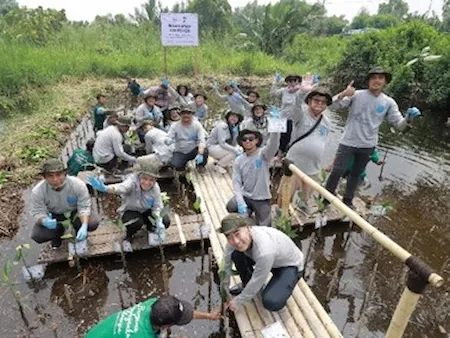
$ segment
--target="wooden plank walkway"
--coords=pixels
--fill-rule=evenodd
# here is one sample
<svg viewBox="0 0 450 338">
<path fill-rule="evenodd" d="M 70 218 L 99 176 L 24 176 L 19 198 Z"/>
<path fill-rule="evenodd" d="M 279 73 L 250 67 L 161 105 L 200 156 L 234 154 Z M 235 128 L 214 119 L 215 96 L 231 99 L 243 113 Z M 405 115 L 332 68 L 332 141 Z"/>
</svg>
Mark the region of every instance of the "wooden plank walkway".
<svg viewBox="0 0 450 338">
<path fill-rule="evenodd" d="M 322 306 L 303 279 L 302 279 L 295 288 L 292 296 L 289 300 L 285 308 L 277 312 L 269 312 L 263 307 L 260 296 L 247 304 L 235 314 L 240 331 L 243 338 L 263 338 L 261 330 L 266 326 L 278 321 L 282 324 L 292 338 L 334 338 L 343 337 Z M 205 173 L 194 172 L 192 180 L 196 194 L 201 198 L 201 210 L 204 221 L 210 229 L 210 241 L 215 258 L 218 263 L 222 260 L 226 239 L 224 235 L 215 230 L 220 227 L 220 221 L 227 213 L 225 206 L 227 202 L 233 195 L 232 190 L 231 177 L 227 174 L 223 175 L 219 174 L 212 169 L 211 165 L 207 165 Z M 238 283 L 238 277 L 232 277 L 231 285 Z"/>
<path fill-rule="evenodd" d="M 82 257 L 87 258 L 116 254 L 117 252 L 115 243 L 121 243 L 124 236 L 119 229 L 109 221 L 102 221 L 97 231 L 90 232 L 87 240 L 88 244 L 88 254 Z M 164 246 L 179 245 L 185 246 L 187 242 L 200 241 L 201 237 L 199 230 L 200 224 L 203 224 L 203 219 L 201 215 L 178 216 L 177 214 L 173 214 L 171 218 L 171 225 L 167 230 Z M 50 243 L 43 243 L 37 264 L 46 264 L 67 261 L 69 260 L 68 242 L 67 239 L 59 249 L 53 250 Z M 148 243 L 147 231 L 141 229 L 135 236 L 132 243 L 133 251 L 145 250 L 151 248 Z"/>
</svg>

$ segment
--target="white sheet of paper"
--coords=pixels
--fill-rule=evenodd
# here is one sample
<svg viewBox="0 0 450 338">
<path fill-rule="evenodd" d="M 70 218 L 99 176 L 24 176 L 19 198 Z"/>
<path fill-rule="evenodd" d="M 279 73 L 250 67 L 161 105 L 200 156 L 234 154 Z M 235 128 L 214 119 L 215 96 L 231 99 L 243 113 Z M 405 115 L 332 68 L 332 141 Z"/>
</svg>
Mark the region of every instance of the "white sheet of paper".
<svg viewBox="0 0 450 338">
<path fill-rule="evenodd" d="M 276 322 L 274 323 L 269 325 L 265 327 L 261 330 L 261 332 L 264 338 L 291 338 L 288 334 L 284 328 L 280 323 L 281 322 Z"/>
<path fill-rule="evenodd" d="M 287 132 L 287 118 L 276 118 L 268 117 L 268 132 L 271 133 L 283 133 Z"/>
</svg>

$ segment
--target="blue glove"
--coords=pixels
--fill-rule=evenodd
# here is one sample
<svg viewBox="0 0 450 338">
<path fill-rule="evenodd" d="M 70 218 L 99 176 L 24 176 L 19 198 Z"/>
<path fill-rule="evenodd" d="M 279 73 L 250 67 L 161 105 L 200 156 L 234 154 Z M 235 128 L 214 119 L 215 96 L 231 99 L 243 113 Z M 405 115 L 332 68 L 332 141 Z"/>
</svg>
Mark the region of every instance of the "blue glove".
<svg viewBox="0 0 450 338">
<path fill-rule="evenodd" d="M 174 142 L 172 139 L 168 138 L 165 140 L 165 144 L 169 146 L 173 144 Z"/>
<path fill-rule="evenodd" d="M 88 179 L 88 181 L 92 187 L 96 190 L 101 192 L 105 192 L 107 191 L 107 187 L 103 182 L 103 181 L 95 177 L 91 176 L 89 176 Z"/>
<path fill-rule="evenodd" d="M 413 108 L 408 108 L 407 113 L 407 118 L 412 120 L 412 119 L 416 118 L 421 115 L 421 114 L 420 110 L 416 107 L 411 107 Z"/>
<path fill-rule="evenodd" d="M 238 213 L 242 215 L 248 216 L 248 208 L 246 204 L 245 203 L 243 204 L 239 204 L 238 207 Z"/>
<path fill-rule="evenodd" d="M 84 223 L 83 223 L 79 229 L 77 233 L 76 240 L 78 241 L 82 241 L 86 239 L 87 238 L 87 234 L 88 224 Z"/>
<path fill-rule="evenodd" d="M 277 83 L 281 81 L 281 73 L 276 73 L 275 76 L 275 80 Z"/>
<path fill-rule="evenodd" d="M 51 230 L 57 229 L 56 228 L 57 224 L 57 220 L 52 218 L 50 214 L 47 217 L 42 220 L 42 225 L 47 228 Z"/>
<path fill-rule="evenodd" d="M 313 74 L 312 79 L 314 84 L 317 83 L 319 83 L 320 79 L 320 76 L 317 74 Z"/>
<path fill-rule="evenodd" d="M 270 116 L 273 118 L 280 118 L 280 109 L 277 107 L 273 105 L 270 108 Z"/>
<path fill-rule="evenodd" d="M 230 86 L 233 88 L 237 88 L 238 85 L 236 81 L 235 80 L 231 80 L 230 82 Z"/>
<path fill-rule="evenodd" d="M 239 133 L 239 129 L 238 126 L 233 126 L 232 128 L 232 132 L 236 134 Z"/>
<path fill-rule="evenodd" d="M 165 227 L 163 223 L 163 221 L 161 217 L 159 217 L 158 219 L 157 217 L 156 224 L 156 228 L 159 229 L 165 229 Z"/>
<path fill-rule="evenodd" d="M 166 230 L 164 226 L 162 227 L 164 228 L 157 228 L 156 232 L 161 242 L 164 242 L 166 238 Z"/>
<path fill-rule="evenodd" d="M 169 83 L 170 84 L 168 79 L 167 77 L 163 77 L 162 80 L 162 85 L 166 87 L 169 87 Z"/>
<path fill-rule="evenodd" d="M 195 161 L 198 166 L 200 164 L 203 163 L 204 159 L 204 156 L 201 154 L 197 154 L 196 158 L 195 156 Z"/>
</svg>

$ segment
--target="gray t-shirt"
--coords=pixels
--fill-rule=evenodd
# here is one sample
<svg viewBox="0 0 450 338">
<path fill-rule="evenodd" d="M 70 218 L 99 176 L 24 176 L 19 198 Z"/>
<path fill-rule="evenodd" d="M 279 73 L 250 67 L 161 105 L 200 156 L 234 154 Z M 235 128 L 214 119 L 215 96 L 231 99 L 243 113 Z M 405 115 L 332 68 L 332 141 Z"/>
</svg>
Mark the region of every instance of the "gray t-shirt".
<svg viewBox="0 0 450 338">
<path fill-rule="evenodd" d="M 70 176 L 66 176 L 65 183 L 60 191 L 54 190 L 44 179 L 40 182 L 32 189 L 31 198 L 31 213 L 34 221 L 37 222 L 39 218 L 46 217 L 48 213 L 55 214 L 63 214 L 67 212 L 71 212 L 77 210 L 79 216 L 89 216 L 91 213 L 91 199 L 86 185 L 83 181 L 76 177 Z"/>
<path fill-rule="evenodd" d="M 269 136 L 268 143 L 261 148 L 257 149 L 252 154 L 248 155 L 245 153 L 238 157 L 235 161 L 232 180 L 235 197 L 238 204 L 245 204 L 243 196 L 255 200 L 266 200 L 271 198 L 270 185 L 270 173 L 269 168 L 270 162 L 276 154 L 279 147 L 280 137 L 280 133 L 271 133 Z"/>
<path fill-rule="evenodd" d="M 237 153 L 237 147 L 236 149 L 238 132 L 234 132 L 230 133 L 229 125 L 224 121 L 219 121 L 212 130 L 208 138 L 206 145 L 209 147 L 215 145 L 219 145 L 226 150 L 232 152 Z M 229 142 L 228 144 L 227 139 Z"/>
<path fill-rule="evenodd" d="M 334 97 L 333 108 L 349 108 L 349 113 L 344 131 L 343 137 L 340 143 L 347 146 L 359 148 L 371 148 L 376 146 L 378 142 L 379 127 L 386 117 L 389 123 L 399 130 L 404 130 L 407 125 L 407 120 L 402 115 L 394 99 L 382 93 L 378 96 L 373 95 L 369 90 L 357 90 L 352 97 L 345 97 L 341 100 L 338 100 L 337 96 Z"/>
<path fill-rule="evenodd" d="M 184 125 L 179 121 L 173 124 L 170 128 L 168 133 L 168 137 L 174 141 L 175 145 L 175 152 L 179 152 L 185 154 L 187 154 L 192 151 L 201 144 L 201 145 L 205 146 L 206 140 L 206 136 L 204 128 L 198 120 L 194 119 L 189 125 Z"/>
<path fill-rule="evenodd" d="M 253 299 L 262 288 L 267 280 L 272 269 L 284 267 L 297 267 L 300 272 L 304 270 L 304 255 L 292 240 L 285 234 L 276 228 L 267 227 L 251 226 L 252 243 L 252 247 L 244 253 L 255 262 L 254 270 L 251 279 L 241 293 L 236 298 L 237 303 L 241 305 Z M 228 291 L 231 274 L 231 269 L 232 263 L 231 256 L 234 250 L 228 243 L 224 251 L 226 277 L 225 282 L 226 289 Z"/>
<path fill-rule="evenodd" d="M 142 103 L 136 110 L 135 114 L 135 118 L 136 128 L 140 128 L 144 120 L 149 120 L 154 121 L 155 125 L 160 123 L 163 117 L 162 113 L 158 107 L 157 106 L 149 107 L 146 103 Z"/>
<path fill-rule="evenodd" d="M 135 157 L 129 155 L 124 152 L 123 145 L 123 136 L 117 127 L 113 125 L 108 127 L 105 129 L 98 132 L 96 140 L 94 145 L 93 152 L 93 156 L 96 163 L 105 164 L 112 160 L 115 156 L 127 161 L 132 162 L 136 162 Z"/>
<path fill-rule="evenodd" d="M 145 148 L 147 154 L 155 153 L 160 161 L 164 164 L 169 163 L 171 159 L 173 154 L 174 146 L 172 145 L 168 145 L 167 143 L 170 139 L 165 131 L 162 130 L 154 127 L 146 133 L 144 138 L 145 140 Z"/>
<path fill-rule="evenodd" d="M 118 211 L 121 215 L 128 210 L 143 213 L 150 209 L 155 213 L 158 213 L 162 210 L 163 206 L 159 184 L 155 182 L 152 188 L 147 191 L 143 191 L 140 186 L 139 179 L 137 174 L 132 174 L 125 179 L 122 183 L 111 185 L 115 192 L 121 196 L 121 204 Z"/>
</svg>

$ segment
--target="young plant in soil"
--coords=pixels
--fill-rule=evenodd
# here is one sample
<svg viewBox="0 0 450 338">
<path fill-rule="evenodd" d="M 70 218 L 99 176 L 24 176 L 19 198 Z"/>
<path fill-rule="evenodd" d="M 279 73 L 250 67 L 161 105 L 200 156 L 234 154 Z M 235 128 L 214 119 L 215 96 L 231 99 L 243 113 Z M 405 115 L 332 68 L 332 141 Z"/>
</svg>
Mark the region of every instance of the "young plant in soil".
<svg viewBox="0 0 450 338">
<path fill-rule="evenodd" d="M 79 256 L 78 255 L 76 248 L 76 239 L 73 233 L 75 232 L 73 224 L 74 219 L 71 218 L 71 212 L 66 212 L 64 215 L 66 219 L 60 223 L 62 224 L 62 225 L 65 229 L 66 233 L 61 236 L 62 240 L 66 239 L 70 241 L 69 242 L 73 244 L 74 252 L 74 257 L 71 257 L 69 252 L 69 265 L 73 267 L 73 260 L 75 260 L 75 263 L 79 272 L 82 270 Z"/>
<path fill-rule="evenodd" d="M 225 338 L 231 338 L 230 332 L 229 319 L 229 310 L 225 308 L 225 303 L 227 302 L 228 292 L 226 289 L 225 281 L 226 277 L 225 264 L 225 259 L 223 258 L 218 267 L 218 271 L 220 283 L 220 293 L 222 302 L 221 303 L 221 310 L 223 321 L 223 328 L 225 332 Z M 237 271 L 232 269 L 231 272 L 231 276 L 235 276 L 239 275 Z"/>
<path fill-rule="evenodd" d="M 135 219 L 130 221 L 124 224 L 120 218 L 118 219 L 113 221 L 114 226 L 115 226 L 119 229 L 120 233 L 120 238 L 124 238 L 126 233 L 126 226 L 132 223 L 136 220 Z M 119 246 L 122 264 L 123 264 L 123 268 L 125 269 L 127 268 L 127 264 L 124 252 L 123 245 L 123 241 L 119 240 L 118 246 Z"/>
<path fill-rule="evenodd" d="M 27 272 L 30 277 L 30 280 L 33 281 L 33 276 L 27 264 L 25 259 L 25 255 L 24 250 L 28 250 L 30 249 L 30 245 L 26 243 L 25 244 L 19 245 L 15 248 L 15 255 L 13 263 L 15 265 L 19 264 L 19 262 L 23 262 L 22 263 Z"/>
<path fill-rule="evenodd" d="M 13 270 L 13 263 L 12 261 L 8 259 L 4 264 L 3 268 L 2 279 L 2 284 L 6 285 L 8 289 L 9 289 L 15 300 L 18 306 L 20 314 L 27 328 L 28 330 L 29 328 L 29 324 L 28 320 L 25 315 L 20 295 L 20 292 L 14 290 L 14 285 L 15 283 L 13 282 L 11 274 Z"/>
<path fill-rule="evenodd" d="M 277 213 L 275 221 L 275 227 L 279 230 L 286 234 L 288 237 L 292 239 L 297 237 L 298 235 L 294 229 L 292 227 L 292 221 L 288 214 L 280 209 L 277 209 Z"/>
</svg>

